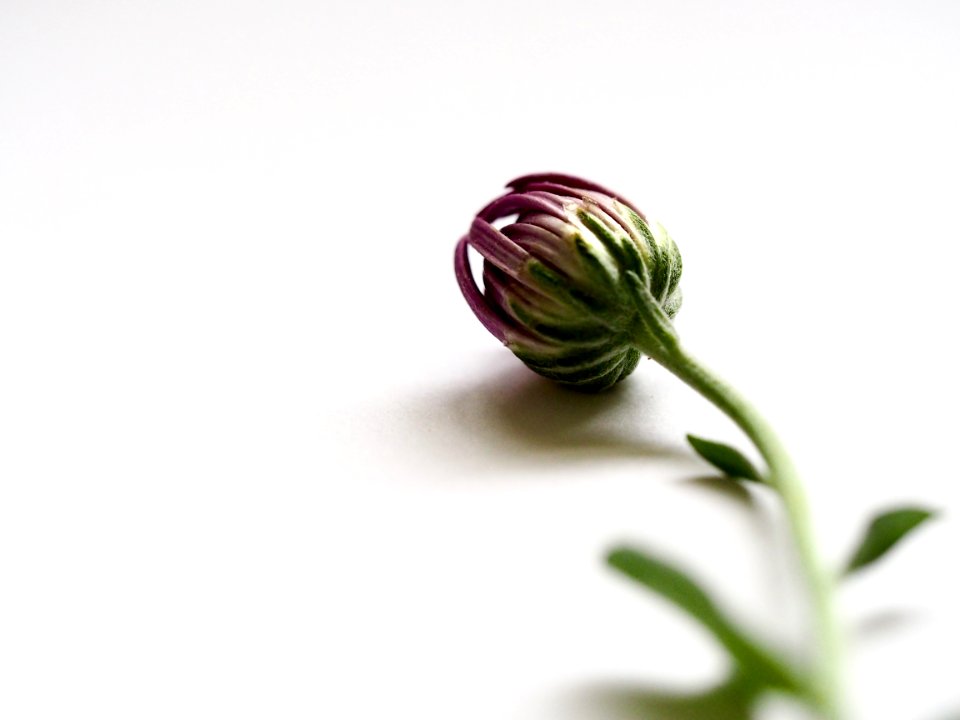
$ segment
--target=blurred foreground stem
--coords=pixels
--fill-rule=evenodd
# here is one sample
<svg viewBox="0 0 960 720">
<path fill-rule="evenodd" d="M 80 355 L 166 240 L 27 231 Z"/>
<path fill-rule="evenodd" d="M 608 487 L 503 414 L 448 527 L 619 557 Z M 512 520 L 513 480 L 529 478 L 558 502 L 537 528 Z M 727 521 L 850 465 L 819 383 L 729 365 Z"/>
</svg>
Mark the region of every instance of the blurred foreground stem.
<svg viewBox="0 0 960 720">
<path fill-rule="evenodd" d="M 764 418 L 737 392 L 685 351 L 671 326 L 651 328 L 648 324 L 639 331 L 643 348 L 648 355 L 711 402 L 730 418 L 752 441 L 767 465 L 768 473 L 765 481 L 780 494 L 785 506 L 790 532 L 809 595 L 816 635 L 816 656 L 811 678 L 818 708 L 825 720 L 843 720 L 842 682 L 842 642 L 834 607 L 834 585 L 832 577 L 826 570 L 817 551 L 806 494 L 792 462 L 779 439 Z"/>
</svg>

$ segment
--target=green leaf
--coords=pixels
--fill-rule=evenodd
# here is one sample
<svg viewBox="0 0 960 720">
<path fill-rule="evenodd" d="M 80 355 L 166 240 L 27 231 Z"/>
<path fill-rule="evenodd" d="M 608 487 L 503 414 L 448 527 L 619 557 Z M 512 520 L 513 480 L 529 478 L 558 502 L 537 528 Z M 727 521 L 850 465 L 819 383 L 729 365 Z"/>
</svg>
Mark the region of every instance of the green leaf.
<svg viewBox="0 0 960 720">
<path fill-rule="evenodd" d="M 702 458 L 728 476 L 735 478 L 757 482 L 764 482 L 762 476 L 745 456 L 733 447 L 717 442 L 708 440 L 690 434 L 686 437 L 693 448 Z"/>
<path fill-rule="evenodd" d="M 935 516 L 934 512 L 923 508 L 913 507 L 904 507 L 878 514 L 871 521 L 857 549 L 845 567 L 844 574 L 848 575 L 875 562 L 886 554 L 913 530 L 929 519 Z"/>
<path fill-rule="evenodd" d="M 608 555 L 607 561 L 613 567 L 679 607 L 709 630 L 726 650 L 744 675 L 767 687 L 774 687 L 803 696 L 808 695 L 808 686 L 787 663 L 781 660 L 761 643 L 751 637 L 725 616 L 705 591 L 693 580 L 681 571 L 658 559 L 636 548 L 618 547 Z"/>
</svg>

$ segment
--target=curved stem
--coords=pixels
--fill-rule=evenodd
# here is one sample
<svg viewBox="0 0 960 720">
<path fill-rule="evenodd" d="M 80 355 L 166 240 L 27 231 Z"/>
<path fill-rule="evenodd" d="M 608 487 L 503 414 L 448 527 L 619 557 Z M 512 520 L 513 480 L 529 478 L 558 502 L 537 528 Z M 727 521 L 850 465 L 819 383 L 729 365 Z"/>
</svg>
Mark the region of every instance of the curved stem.
<svg viewBox="0 0 960 720">
<path fill-rule="evenodd" d="M 657 346 L 651 346 L 649 334 L 644 339 L 644 348 L 648 355 L 716 406 L 738 425 L 754 444 L 768 466 L 768 483 L 781 494 L 786 511 L 791 534 L 809 593 L 817 635 L 817 657 L 813 675 L 825 720 L 838 720 L 843 716 L 841 684 L 842 658 L 842 641 L 834 609 L 832 578 L 822 564 L 816 547 L 808 504 L 803 486 L 791 460 L 779 439 L 765 419 L 733 388 L 710 371 L 682 348 L 675 334 L 671 332 L 666 337 L 659 332 Z"/>
</svg>

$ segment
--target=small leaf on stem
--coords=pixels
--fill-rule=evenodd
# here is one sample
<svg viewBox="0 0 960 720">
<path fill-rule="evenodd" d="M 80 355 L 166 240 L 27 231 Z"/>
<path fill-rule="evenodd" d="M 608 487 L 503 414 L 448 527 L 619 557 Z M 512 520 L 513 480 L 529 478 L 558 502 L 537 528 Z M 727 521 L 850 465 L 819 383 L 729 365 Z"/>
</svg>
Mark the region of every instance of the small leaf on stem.
<svg viewBox="0 0 960 720">
<path fill-rule="evenodd" d="M 741 452 L 730 446 L 688 434 L 687 438 L 692 447 L 702 458 L 728 476 L 735 478 L 757 482 L 764 482 L 763 478 L 753 465 Z"/>
<path fill-rule="evenodd" d="M 727 618 L 703 589 L 683 572 L 636 548 L 618 547 L 607 556 L 608 564 L 681 608 L 709 630 L 730 655 L 743 675 L 759 685 L 778 688 L 803 696 L 808 693 L 806 682 L 799 677 L 790 666 L 756 640 L 750 637 Z"/>
<path fill-rule="evenodd" d="M 905 507 L 878 514 L 871 521 L 857 549 L 845 567 L 844 574 L 848 575 L 875 562 L 886 554 L 914 529 L 936 514 L 932 511 L 915 507 Z"/>
</svg>

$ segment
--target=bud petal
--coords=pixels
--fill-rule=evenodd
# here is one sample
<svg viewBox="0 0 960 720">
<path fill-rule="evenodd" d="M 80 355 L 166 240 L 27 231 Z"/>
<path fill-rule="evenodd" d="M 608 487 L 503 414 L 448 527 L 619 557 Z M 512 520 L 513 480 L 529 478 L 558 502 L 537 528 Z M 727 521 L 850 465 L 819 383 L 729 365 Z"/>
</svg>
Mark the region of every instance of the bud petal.
<svg viewBox="0 0 960 720">
<path fill-rule="evenodd" d="M 637 307 L 637 278 L 644 286 L 644 297 L 653 297 L 668 319 L 673 317 L 681 306 L 679 283 L 682 267 L 679 249 L 660 224 L 651 224 L 633 204 L 600 186 L 572 176 L 547 174 L 525 176 L 510 182 L 509 191 L 479 211 L 467 235 L 458 242 L 455 258 L 456 275 L 465 299 L 484 326 L 533 370 L 564 384 L 591 391 L 608 388 L 634 371 L 641 355 L 636 328 L 644 321 Z M 472 246 L 484 259 L 482 292 L 475 282 L 469 266 L 468 246 Z M 493 224 L 515 215 L 516 219 L 499 228 Z"/>
</svg>

